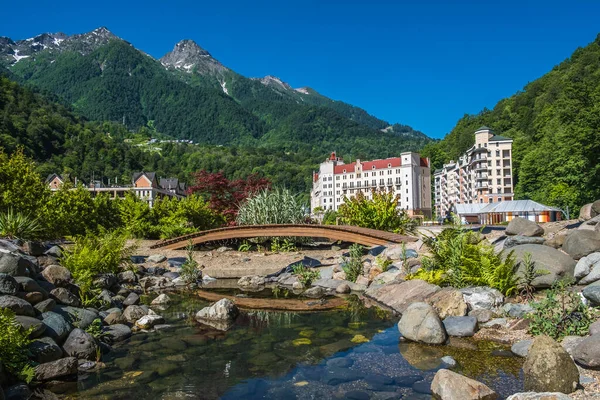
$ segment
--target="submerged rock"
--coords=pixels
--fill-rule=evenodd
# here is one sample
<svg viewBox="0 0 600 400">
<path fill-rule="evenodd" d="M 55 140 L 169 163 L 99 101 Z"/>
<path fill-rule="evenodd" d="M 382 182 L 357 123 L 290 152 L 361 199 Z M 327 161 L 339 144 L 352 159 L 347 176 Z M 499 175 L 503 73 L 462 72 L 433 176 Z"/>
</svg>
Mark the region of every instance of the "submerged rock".
<svg viewBox="0 0 600 400">
<path fill-rule="evenodd" d="M 572 400 L 572 398 L 565 394 L 557 392 L 525 392 L 521 393 L 516 393 L 508 397 L 506 400 Z"/>
<path fill-rule="evenodd" d="M 218 301 L 212 305 L 201 310 L 196 314 L 196 319 L 205 320 L 221 321 L 232 320 L 236 318 L 239 313 L 238 307 L 236 306 L 234 302 L 226 298 L 225 298 Z"/>
</svg>

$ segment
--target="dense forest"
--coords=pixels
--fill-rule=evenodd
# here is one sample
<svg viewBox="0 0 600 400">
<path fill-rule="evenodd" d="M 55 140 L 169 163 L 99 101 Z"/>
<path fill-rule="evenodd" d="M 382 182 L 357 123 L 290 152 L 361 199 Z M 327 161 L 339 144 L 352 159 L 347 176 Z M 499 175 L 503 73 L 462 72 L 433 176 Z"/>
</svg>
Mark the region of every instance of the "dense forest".
<svg viewBox="0 0 600 400">
<path fill-rule="evenodd" d="M 425 146 L 423 153 L 432 158 L 434 166 L 439 168 L 443 163 L 456 158 L 473 144 L 473 132 L 482 125 L 491 127 L 496 133 L 513 139 L 513 159 L 516 185 L 515 194 L 517 199 L 532 199 L 542 203 L 563 208 L 567 206 L 576 211 L 581 205 L 600 199 L 600 34 L 595 41 L 583 48 L 579 48 L 566 60 L 552 69 L 549 73 L 525 86 L 523 90 L 512 96 L 502 100 L 491 110 L 486 109 L 476 115 L 465 115 L 444 139 Z"/>
</svg>

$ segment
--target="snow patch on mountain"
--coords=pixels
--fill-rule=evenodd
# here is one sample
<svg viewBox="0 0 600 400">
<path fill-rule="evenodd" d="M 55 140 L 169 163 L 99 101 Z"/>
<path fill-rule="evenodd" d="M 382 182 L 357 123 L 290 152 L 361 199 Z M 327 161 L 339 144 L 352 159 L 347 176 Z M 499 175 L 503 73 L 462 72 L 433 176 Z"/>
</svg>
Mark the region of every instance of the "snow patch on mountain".
<svg viewBox="0 0 600 400">
<path fill-rule="evenodd" d="M 296 91 L 303 94 L 309 95 L 310 93 L 307 88 L 303 87 L 302 88 L 298 88 L 294 89 Z"/>
<path fill-rule="evenodd" d="M 224 81 L 220 83 L 223 91 L 225 94 L 229 95 L 228 89 L 226 87 L 226 81 Z"/>
</svg>

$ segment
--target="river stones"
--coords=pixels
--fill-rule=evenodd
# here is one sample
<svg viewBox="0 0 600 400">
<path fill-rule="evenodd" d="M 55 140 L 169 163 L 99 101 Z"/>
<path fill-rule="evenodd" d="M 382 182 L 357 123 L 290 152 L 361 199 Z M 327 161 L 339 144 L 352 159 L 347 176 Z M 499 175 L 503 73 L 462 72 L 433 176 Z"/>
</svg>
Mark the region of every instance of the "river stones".
<svg viewBox="0 0 600 400">
<path fill-rule="evenodd" d="M 71 282 L 72 276 L 69 270 L 59 265 L 50 265 L 43 269 L 41 273 L 44 278 L 49 282 L 58 287 L 63 287 Z"/>
<path fill-rule="evenodd" d="M 131 337 L 132 333 L 131 329 L 127 325 L 121 324 L 115 324 L 104 328 L 105 338 L 109 343 L 115 343 L 123 341 Z"/>
<path fill-rule="evenodd" d="M 403 337 L 409 340 L 419 342 L 430 344 L 441 344 L 445 342 L 447 338 L 445 328 L 435 310 L 429 305 L 425 303 L 414 303 L 405 310 L 399 323 L 398 328 Z"/>
<path fill-rule="evenodd" d="M 73 357 L 66 357 L 58 360 L 38 365 L 35 369 L 35 376 L 37 381 L 49 381 L 77 374 L 78 367 L 77 358 Z"/>
<path fill-rule="evenodd" d="M 31 317 L 27 316 L 16 316 L 15 318 L 18 323 L 22 326 L 24 330 L 33 329 L 29 336 L 31 338 L 36 338 L 40 336 L 45 332 L 46 328 L 42 321 L 36 318 Z"/>
<path fill-rule="evenodd" d="M 32 355 L 33 360 L 38 363 L 46 363 L 57 360 L 61 358 L 63 354 L 61 347 L 50 337 L 42 337 L 37 339 L 36 339 L 29 345 L 29 349 Z"/>
<path fill-rule="evenodd" d="M 0 308 L 7 308 L 13 311 L 17 315 L 21 315 L 33 317 L 35 316 L 35 311 L 32 305 L 26 301 L 18 297 L 10 295 L 0 296 Z"/>
<path fill-rule="evenodd" d="M 436 374 L 431 384 L 431 390 L 436 398 L 444 400 L 494 400 L 498 399 L 498 395 L 491 389 L 482 383 L 446 369 L 441 369 Z"/>
<path fill-rule="evenodd" d="M 79 359 L 94 360 L 96 359 L 97 351 L 98 346 L 94 337 L 85 331 L 77 328 L 72 331 L 67 338 L 63 346 L 64 351 L 68 355 Z"/>
<path fill-rule="evenodd" d="M 239 313 L 237 306 L 230 299 L 225 298 L 218 301 L 209 307 L 205 307 L 196 314 L 196 319 L 203 320 L 223 321 L 235 319 Z"/>
<path fill-rule="evenodd" d="M 0 295 L 15 295 L 19 289 L 19 285 L 15 279 L 11 276 L 5 273 L 0 273 Z"/>
<path fill-rule="evenodd" d="M 50 297 L 55 300 L 57 304 L 69 306 L 80 307 L 80 299 L 68 290 L 68 289 L 61 287 L 53 289 L 50 293 Z"/>
<path fill-rule="evenodd" d="M 45 326 L 46 324 L 46 334 L 56 341 L 60 344 L 64 341 L 73 327 L 63 316 L 57 313 L 53 312 L 44 312 L 42 315 L 42 321 Z"/>
<path fill-rule="evenodd" d="M 427 301 L 428 304 L 432 305 L 437 312 L 440 318 L 443 319 L 450 316 L 463 316 L 467 315 L 468 307 L 461 292 L 455 289 L 445 288 L 432 295 Z"/>
<path fill-rule="evenodd" d="M 416 279 L 397 283 L 395 282 L 381 286 L 369 288 L 365 293 L 365 295 L 391 308 L 400 313 L 404 313 L 411 304 L 418 302 L 422 302 L 440 290 L 439 286 L 430 284 L 422 280 Z"/>
<path fill-rule="evenodd" d="M 461 337 L 466 337 L 473 336 L 477 330 L 477 318 L 470 316 L 465 316 L 455 317 L 451 316 L 443 319 L 443 324 L 447 334 L 450 336 Z"/>
<path fill-rule="evenodd" d="M 522 236 L 535 237 L 542 236 L 544 233 L 544 229 L 536 223 L 527 219 L 520 217 L 514 217 L 509 223 L 505 231 L 506 235 L 513 236 L 518 235 Z"/>
<path fill-rule="evenodd" d="M 147 315 L 147 311 L 142 307 L 137 305 L 129 305 L 123 312 L 123 317 L 126 321 L 130 323 L 134 323 L 139 319 L 144 316 Z"/>
</svg>

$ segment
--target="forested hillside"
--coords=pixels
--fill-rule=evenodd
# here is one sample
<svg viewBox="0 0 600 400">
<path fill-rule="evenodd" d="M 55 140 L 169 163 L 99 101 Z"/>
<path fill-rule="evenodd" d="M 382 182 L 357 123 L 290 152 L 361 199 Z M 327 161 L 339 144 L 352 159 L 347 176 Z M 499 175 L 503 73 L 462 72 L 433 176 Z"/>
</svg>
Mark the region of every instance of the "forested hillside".
<svg viewBox="0 0 600 400">
<path fill-rule="evenodd" d="M 518 199 L 532 199 L 542 203 L 575 210 L 583 204 L 600 199 L 600 34 L 594 42 L 583 48 L 577 49 L 571 57 L 552 69 L 549 73 L 525 86 L 522 91 L 509 98 L 499 101 L 492 110 L 484 110 L 477 115 L 465 115 L 443 140 L 426 146 L 424 153 L 431 157 L 436 167 L 449 160 L 454 159 L 473 144 L 473 132 L 482 125 L 489 126 L 499 134 L 513 138 L 513 158 L 516 184 L 515 193 Z"/>
</svg>

